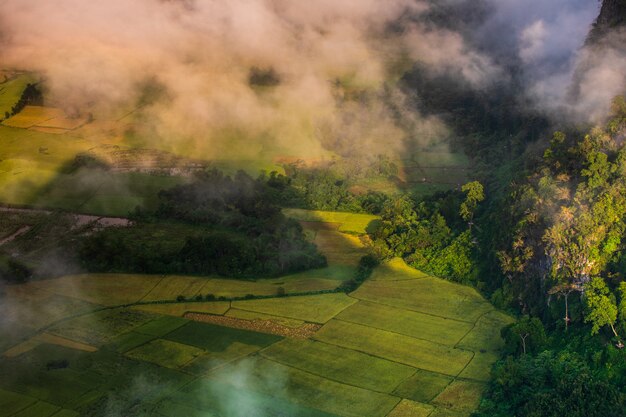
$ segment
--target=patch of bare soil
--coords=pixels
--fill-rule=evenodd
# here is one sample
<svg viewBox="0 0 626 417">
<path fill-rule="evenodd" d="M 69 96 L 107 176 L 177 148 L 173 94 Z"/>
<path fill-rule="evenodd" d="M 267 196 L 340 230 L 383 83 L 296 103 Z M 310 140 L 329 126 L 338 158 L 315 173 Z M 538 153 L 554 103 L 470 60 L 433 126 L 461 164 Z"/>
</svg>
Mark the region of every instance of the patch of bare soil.
<svg viewBox="0 0 626 417">
<path fill-rule="evenodd" d="M 321 327 L 319 324 L 305 323 L 297 327 L 289 327 L 275 322 L 271 320 L 248 320 L 208 314 L 198 313 L 186 313 L 184 317 L 191 320 L 203 322 L 234 328 L 259 332 L 262 333 L 272 334 L 290 338 L 305 339 L 312 337 Z"/>
</svg>

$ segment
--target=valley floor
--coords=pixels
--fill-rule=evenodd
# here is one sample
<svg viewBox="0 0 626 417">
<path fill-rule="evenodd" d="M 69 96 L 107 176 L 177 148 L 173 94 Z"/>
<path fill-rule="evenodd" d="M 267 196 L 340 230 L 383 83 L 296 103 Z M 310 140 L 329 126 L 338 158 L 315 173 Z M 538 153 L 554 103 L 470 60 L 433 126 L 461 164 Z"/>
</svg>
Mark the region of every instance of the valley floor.
<svg viewBox="0 0 626 417">
<path fill-rule="evenodd" d="M 364 249 L 355 227 L 363 227 L 355 217 L 351 228 L 346 220 L 336 216 L 337 224 L 315 222 L 329 219 L 322 213 L 298 213 L 307 216 L 307 232 L 329 259 L 329 267 L 280 278 L 248 281 L 180 276 L 151 276 L 100 274 L 71 276 L 6 287 L 5 305 L 7 318 L 0 343 L 0 417 L 25 416 L 49 417 L 110 415 L 193 416 L 283 415 L 320 416 L 467 416 L 476 406 L 502 346 L 499 330 L 513 319 L 490 306 L 475 290 L 415 271 L 398 259 L 379 266 L 365 283 L 353 293 L 298 294 L 332 290 L 351 276 Z M 214 294 L 216 301 L 194 301 L 198 295 Z M 242 299 L 248 294 L 269 297 L 260 299 Z M 283 287 L 286 296 L 275 296 L 277 287 Z"/>
</svg>

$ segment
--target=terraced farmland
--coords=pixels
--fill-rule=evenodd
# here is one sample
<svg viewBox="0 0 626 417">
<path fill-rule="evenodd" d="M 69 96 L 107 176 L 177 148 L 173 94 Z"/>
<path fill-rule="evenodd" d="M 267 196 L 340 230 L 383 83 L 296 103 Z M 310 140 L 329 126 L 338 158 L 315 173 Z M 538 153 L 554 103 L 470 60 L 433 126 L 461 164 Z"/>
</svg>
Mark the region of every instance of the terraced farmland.
<svg viewBox="0 0 626 417">
<path fill-rule="evenodd" d="M 199 294 L 239 298 L 243 293 L 272 296 L 280 285 L 290 293 L 302 290 L 334 288 L 354 270 L 349 254 L 363 246 L 349 246 L 355 237 L 327 228 L 321 232 L 337 234 L 321 250 L 337 251 L 345 241 L 344 256 L 335 256 L 329 268 L 274 279 L 246 281 L 179 276 L 79 275 L 9 287 L 6 296 L 25 307 L 14 311 L 13 321 L 28 329 L 3 340 L 0 364 L 0 416 L 102 416 L 114 406 L 122 415 L 171 417 L 188 416 L 290 415 L 299 416 L 448 416 L 467 417 L 477 404 L 502 343 L 498 331 L 512 319 L 492 307 L 475 290 L 414 271 L 398 258 L 377 268 L 368 281 L 351 294 L 337 293 L 231 301 L 194 301 Z M 238 323 L 236 329 L 189 319 L 224 317 L 223 323 Z M 264 333 L 272 322 L 286 330 L 282 336 Z M 311 326 L 307 338 L 296 337 L 303 326 Z M 20 316 L 19 311 L 40 311 L 36 316 Z M 178 295 L 186 296 L 184 301 L 174 302 Z M 320 227 L 311 227 L 314 238 Z"/>
</svg>

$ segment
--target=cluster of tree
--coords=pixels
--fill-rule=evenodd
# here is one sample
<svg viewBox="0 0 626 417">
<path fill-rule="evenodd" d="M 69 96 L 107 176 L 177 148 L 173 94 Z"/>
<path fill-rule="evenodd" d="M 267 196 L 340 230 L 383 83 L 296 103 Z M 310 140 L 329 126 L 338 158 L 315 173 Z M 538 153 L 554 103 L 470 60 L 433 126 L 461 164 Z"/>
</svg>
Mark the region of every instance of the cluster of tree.
<svg viewBox="0 0 626 417">
<path fill-rule="evenodd" d="M 525 174 L 511 185 L 509 197 L 495 202 L 481 215 L 480 223 L 493 225 L 477 235 L 484 237 L 493 236 L 499 250 L 484 246 L 483 255 L 489 248 L 497 258 L 501 273 L 485 274 L 492 279 L 493 302 L 528 315 L 502 331 L 508 357 L 496 365 L 493 380 L 476 416 L 506 416 L 513 415 L 536 416 L 626 416 L 626 352 L 622 339 L 626 333 L 626 181 L 626 101 L 624 97 L 614 99 L 612 116 L 603 128 L 593 128 L 586 135 L 576 131 L 555 133 L 549 145 L 540 157 L 527 159 Z"/>
<path fill-rule="evenodd" d="M 356 180 L 372 177 L 387 177 L 395 175 L 397 168 L 389 158 L 379 155 L 371 164 L 360 164 L 353 161 L 336 162 L 329 166 L 310 168 L 304 167 L 297 164 L 292 164 L 286 167 L 287 176 L 273 172 L 261 178 L 270 188 L 275 201 L 283 206 L 321 210 L 359 212 L 379 214 L 388 198 L 383 192 L 369 191 L 362 193 L 356 193 L 351 190 L 353 184 Z"/>
<path fill-rule="evenodd" d="M 199 174 L 194 182 L 159 192 L 160 205 L 155 211 L 139 210 L 134 215 L 135 225 L 127 228 L 108 228 L 83 240 L 80 256 L 85 267 L 95 271 L 208 274 L 217 273 L 225 276 L 240 277 L 272 276 L 325 266 L 327 261 L 316 249 L 315 245 L 307 241 L 299 223 L 285 217 L 274 202 L 265 180 L 252 178 L 243 172 L 239 172 L 232 178 L 217 170 L 210 170 Z"/>
<path fill-rule="evenodd" d="M 484 198 L 483 186 L 475 180 L 463 186 L 461 191 L 465 193 L 464 201 L 454 193 L 443 194 L 429 202 L 425 201 L 418 203 L 406 196 L 400 196 L 389 200 L 383 205 L 380 224 L 373 233 L 373 249 L 380 258 L 401 257 L 410 265 L 418 269 L 425 270 L 438 276 L 465 283 L 476 283 L 477 279 L 475 244 L 472 234 L 473 217 L 478 205 Z M 444 209 L 454 228 L 450 227 L 446 218 L 442 213 Z M 458 207 L 458 214 L 450 213 L 450 207 Z M 463 222 L 457 220 L 462 218 Z"/>
<path fill-rule="evenodd" d="M 34 84 L 29 83 L 24 90 L 20 98 L 16 104 L 12 107 L 10 112 L 5 112 L 5 120 L 12 116 L 20 112 L 25 106 L 29 105 L 42 106 L 43 104 L 43 96 L 39 88 Z"/>
<path fill-rule="evenodd" d="M 507 417 L 514 416 L 537 417 L 607 417 L 624 417 L 626 413 L 618 388 L 606 375 L 594 369 L 585 358 L 575 352 L 546 350 L 536 355 L 525 355 L 519 358 L 510 357 L 497 364 L 493 372 L 494 379 L 490 386 L 487 399 L 483 400 L 479 411 L 473 414 L 474 417 Z"/>
<path fill-rule="evenodd" d="M 552 318 L 553 309 L 548 308 L 547 301 L 552 298 L 561 299 L 564 310 L 559 311 L 566 327 L 573 322 L 589 322 L 594 333 L 605 327 L 610 329 L 617 343 L 621 343 L 615 327 L 619 318 L 617 305 L 626 304 L 626 284 L 624 280 L 626 265 L 624 236 L 626 232 L 626 149 L 623 144 L 626 130 L 626 102 L 622 96 L 613 102 L 614 116 L 603 129 L 595 128 L 581 139 L 557 131 L 541 161 L 525 181 L 513 188 L 510 200 L 509 222 L 512 226 L 510 243 L 497 253 L 505 276 L 501 293 L 510 299 L 516 299 L 522 311 L 547 319 Z"/>
</svg>

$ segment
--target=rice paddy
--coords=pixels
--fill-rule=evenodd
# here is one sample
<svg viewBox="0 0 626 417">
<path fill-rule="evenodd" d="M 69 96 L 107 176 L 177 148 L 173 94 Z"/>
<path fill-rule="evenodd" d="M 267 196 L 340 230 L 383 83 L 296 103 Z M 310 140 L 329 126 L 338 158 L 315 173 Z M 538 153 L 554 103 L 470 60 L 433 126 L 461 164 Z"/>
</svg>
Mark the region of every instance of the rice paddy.
<svg viewBox="0 0 626 417">
<path fill-rule="evenodd" d="M 476 406 L 502 346 L 499 330 L 512 319 L 495 309 L 472 288 L 444 281 L 408 267 L 400 258 L 379 266 L 362 286 L 350 294 L 331 292 L 353 275 L 358 261 L 367 251 L 360 235 L 376 218 L 345 214 L 323 214 L 325 220 L 336 220 L 333 224 L 312 220 L 320 213 L 299 211 L 298 215 L 310 236 L 329 260 L 329 267 L 276 278 L 244 281 L 213 277 L 106 274 L 73 275 L 9 287 L 6 297 L 26 308 L 15 310 L 2 342 L 0 362 L 0 416 L 103 416 L 113 407 L 121 415 L 170 417 L 254 415 L 262 411 L 270 415 L 318 416 L 446 416 L 467 417 Z M 251 323 L 242 327 L 224 327 L 231 323 Z M 282 328 L 282 333 L 270 335 L 272 327 Z M 206 323 L 202 317 L 225 318 Z M 15 230 L 6 223 L 5 235 Z"/>
</svg>

